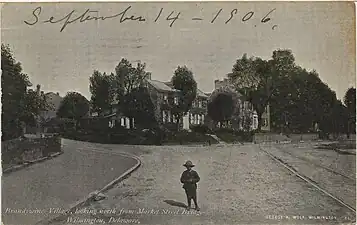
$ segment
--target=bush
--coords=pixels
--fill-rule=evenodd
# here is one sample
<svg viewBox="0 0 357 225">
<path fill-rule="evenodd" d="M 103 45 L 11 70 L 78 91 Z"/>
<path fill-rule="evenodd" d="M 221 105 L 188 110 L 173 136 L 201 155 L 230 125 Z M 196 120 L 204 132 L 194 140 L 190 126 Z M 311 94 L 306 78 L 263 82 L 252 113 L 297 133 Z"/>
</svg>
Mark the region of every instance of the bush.
<svg viewBox="0 0 357 225">
<path fill-rule="evenodd" d="M 205 144 L 210 142 L 212 144 L 218 143 L 217 140 L 216 140 L 210 136 L 200 133 L 196 132 L 180 131 L 179 132 L 175 132 L 167 133 L 166 136 L 163 141 L 164 143 L 173 144 L 183 144 L 181 145 L 188 144 L 196 144 L 200 143 L 201 144 Z"/>
<path fill-rule="evenodd" d="M 248 132 L 240 130 L 236 130 L 229 128 L 220 128 L 216 130 L 215 129 L 215 134 L 222 140 L 229 143 L 246 142 L 251 142 L 253 141 L 254 131 L 248 131 Z"/>
<path fill-rule="evenodd" d="M 106 144 L 121 144 L 144 145 L 160 145 L 162 140 L 162 136 L 163 132 L 158 129 L 150 129 L 152 130 L 146 129 L 143 130 L 139 129 L 126 129 L 122 127 L 116 127 L 114 128 L 93 129 L 93 130 L 89 129 L 75 130 L 71 129 L 71 130 L 67 129 L 67 130 L 61 133 L 62 137 L 75 140 Z"/>
<path fill-rule="evenodd" d="M 201 133 L 203 134 L 207 134 L 205 133 L 209 134 L 213 133 L 211 129 L 206 125 L 205 124 L 201 124 L 199 125 L 191 125 L 190 128 L 193 132 Z"/>
</svg>

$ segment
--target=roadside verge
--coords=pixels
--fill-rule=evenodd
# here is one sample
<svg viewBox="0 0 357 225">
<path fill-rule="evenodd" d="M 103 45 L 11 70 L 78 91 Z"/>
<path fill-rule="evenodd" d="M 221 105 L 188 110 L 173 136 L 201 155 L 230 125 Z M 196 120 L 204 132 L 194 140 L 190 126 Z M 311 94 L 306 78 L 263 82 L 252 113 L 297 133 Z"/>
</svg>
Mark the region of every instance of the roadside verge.
<svg viewBox="0 0 357 225">
<path fill-rule="evenodd" d="M 8 174 L 12 172 L 14 172 L 27 167 L 36 163 L 39 163 L 56 157 L 64 153 L 64 151 L 60 151 L 62 152 L 57 152 L 48 156 L 44 157 L 34 160 L 26 161 L 19 165 L 16 165 L 11 167 L 4 170 L 3 169 L 3 174 Z"/>
<path fill-rule="evenodd" d="M 101 151 L 95 150 L 91 150 L 89 151 L 108 153 L 119 155 L 120 155 L 124 157 L 131 158 L 137 161 L 135 165 L 130 168 L 125 172 L 115 179 L 103 187 L 102 189 L 91 192 L 91 193 L 82 199 L 73 204 L 69 206 L 65 213 L 54 217 L 48 217 L 37 222 L 36 225 L 45 225 L 54 223 L 59 222 L 65 220 L 68 216 L 69 215 L 73 214 L 76 210 L 90 205 L 91 202 L 96 201 L 97 197 L 101 195 L 108 190 L 114 187 L 115 185 L 129 177 L 129 176 L 141 166 L 141 160 L 136 156 L 126 153 L 121 152 Z"/>
</svg>

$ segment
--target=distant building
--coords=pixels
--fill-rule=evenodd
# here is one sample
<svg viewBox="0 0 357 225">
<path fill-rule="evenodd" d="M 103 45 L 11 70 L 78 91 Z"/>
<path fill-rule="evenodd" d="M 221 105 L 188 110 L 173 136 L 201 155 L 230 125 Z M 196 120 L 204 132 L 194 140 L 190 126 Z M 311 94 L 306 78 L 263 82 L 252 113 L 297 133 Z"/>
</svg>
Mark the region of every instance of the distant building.
<svg viewBox="0 0 357 225">
<path fill-rule="evenodd" d="M 211 100 L 221 92 L 227 92 L 231 93 L 234 97 L 234 101 L 236 102 L 236 112 L 234 113 L 230 122 L 230 127 L 237 129 L 243 129 L 244 124 L 243 123 L 247 116 L 249 116 L 251 120 L 251 130 L 254 130 L 258 128 L 258 116 L 251 103 L 245 100 L 243 96 L 234 89 L 233 84 L 229 81 L 230 80 L 226 78 L 222 80 L 215 80 L 215 89 L 212 93 L 210 97 Z M 270 130 L 270 110 L 268 104 L 265 111 L 262 116 L 262 125 L 261 130 Z"/>
<path fill-rule="evenodd" d="M 58 92 L 57 93 L 51 92 L 47 92 L 49 93 L 44 94 L 44 97 L 46 102 L 49 106 L 50 107 L 46 110 L 41 112 L 41 117 L 43 117 L 46 121 L 50 119 L 55 118 L 58 110 L 63 99 L 64 98 L 60 96 Z"/>
<path fill-rule="evenodd" d="M 59 108 L 63 98 L 57 93 L 52 92 L 44 93 L 44 91 L 41 91 L 41 87 L 38 83 L 35 90 L 31 89 L 27 90 L 30 92 L 36 92 L 37 95 L 41 98 L 45 100 L 47 105 L 48 106 L 46 110 L 41 111 L 37 117 L 36 118 L 36 125 L 26 124 L 24 128 L 24 133 L 31 134 L 42 132 L 47 132 L 47 125 L 52 119 L 56 118 L 56 113 Z"/>
<path fill-rule="evenodd" d="M 179 125 L 177 125 L 177 120 L 174 116 L 171 107 L 176 104 L 177 105 L 179 104 L 180 90 L 174 89 L 174 88 L 171 82 L 164 82 L 150 79 L 146 79 L 146 87 L 147 87 L 154 105 L 155 111 L 155 115 L 158 121 L 168 128 L 177 128 L 177 126 L 183 129 L 190 129 L 190 125 L 204 124 L 205 118 L 207 114 L 207 104 L 208 96 L 200 90 L 198 88 L 196 98 L 193 102 L 192 106 L 188 113 L 184 117 L 179 119 Z"/>
<path fill-rule="evenodd" d="M 209 118 L 207 108 L 209 100 L 210 101 L 218 94 L 223 91 L 228 91 L 234 96 L 234 100 L 236 103 L 236 111 L 229 122 L 229 126 L 236 129 L 243 129 L 243 122 L 248 115 L 251 120 L 251 129 L 257 129 L 258 125 L 258 120 L 257 115 L 250 103 L 244 100 L 243 96 L 236 92 L 226 78 L 223 81 L 215 80 L 215 90 L 211 93 L 205 93 L 198 89 L 196 97 L 192 104 L 191 108 L 186 115 L 179 119 L 179 125 L 172 110 L 172 106 L 179 104 L 180 91 L 174 88 L 171 82 L 166 82 L 155 80 L 150 78 L 145 79 L 142 85 L 147 88 L 152 102 L 154 106 L 154 112 L 156 120 L 160 124 L 169 129 L 175 129 L 177 128 L 189 130 L 191 126 L 203 124 L 212 126 L 212 122 Z M 118 125 L 127 128 L 127 129 L 135 127 L 135 121 L 131 121 L 128 117 L 124 116 L 120 109 L 118 101 L 115 96 L 109 111 L 103 112 L 91 112 L 89 117 L 85 118 L 87 124 L 91 121 L 100 121 L 110 127 L 113 127 Z M 262 120 L 262 130 L 269 130 L 270 126 L 269 115 L 269 107 L 267 107 L 266 113 L 263 114 Z"/>
</svg>

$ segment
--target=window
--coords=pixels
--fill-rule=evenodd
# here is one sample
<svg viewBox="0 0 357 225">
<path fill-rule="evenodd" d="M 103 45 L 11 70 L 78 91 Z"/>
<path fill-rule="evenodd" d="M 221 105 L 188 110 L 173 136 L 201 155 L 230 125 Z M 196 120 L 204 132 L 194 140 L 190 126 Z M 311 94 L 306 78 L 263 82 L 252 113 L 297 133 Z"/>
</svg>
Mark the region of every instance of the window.
<svg viewBox="0 0 357 225">
<path fill-rule="evenodd" d="M 171 119 L 171 111 L 168 111 L 168 122 L 169 122 L 173 121 Z"/>
<path fill-rule="evenodd" d="M 166 102 L 168 101 L 168 97 L 165 93 L 163 97 L 165 103 Z"/>
<path fill-rule="evenodd" d="M 200 124 L 201 122 L 201 115 L 199 114 L 197 115 L 198 119 L 197 124 Z"/>
<path fill-rule="evenodd" d="M 174 97 L 174 104 L 177 105 L 178 105 L 178 97 Z"/>
<path fill-rule="evenodd" d="M 268 127 L 268 122 L 267 118 L 264 118 L 262 122 L 262 126 L 266 127 L 267 125 Z"/>
<path fill-rule="evenodd" d="M 206 116 L 202 115 L 202 123 L 204 123 L 204 117 Z"/>
<path fill-rule="evenodd" d="M 190 120 L 190 124 L 194 124 L 194 118 L 192 113 L 189 114 Z"/>
<path fill-rule="evenodd" d="M 162 120 L 165 124 L 166 120 L 165 122 L 166 116 L 166 111 L 162 111 Z"/>
<path fill-rule="evenodd" d="M 253 129 L 256 129 L 258 126 L 258 118 L 255 114 L 253 117 L 253 122 L 252 126 L 253 124 Z"/>
<path fill-rule="evenodd" d="M 198 107 L 201 108 L 202 108 L 202 101 L 200 100 L 198 100 Z"/>
</svg>

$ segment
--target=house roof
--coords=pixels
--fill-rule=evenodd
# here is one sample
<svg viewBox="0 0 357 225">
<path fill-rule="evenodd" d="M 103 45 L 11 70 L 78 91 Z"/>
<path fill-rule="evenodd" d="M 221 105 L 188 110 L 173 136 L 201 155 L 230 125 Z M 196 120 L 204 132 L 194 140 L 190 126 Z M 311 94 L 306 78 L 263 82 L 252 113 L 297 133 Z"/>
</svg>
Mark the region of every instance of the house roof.
<svg viewBox="0 0 357 225">
<path fill-rule="evenodd" d="M 147 80 L 154 88 L 160 91 L 178 92 L 179 90 L 173 88 L 171 82 L 163 82 L 155 80 Z M 205 93 L 198 89 L 197 90 L 197 96 L 204 97 L 208 97 Z"/>
<path fill-rule="evenodd" d="M 201 97 L 208 97 L 205 93 L 198 89 L 197 90 L 197 95 Z"/>
<path fill-rule="evenodd" d="M 163 82 L 154 80 L 148 80 L 150 79 L 146 80 L 156 89 L 160 91 L 171 91 L 169 92 L 179 91 L 172 88 Z"/>
</svg>

